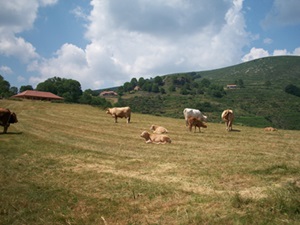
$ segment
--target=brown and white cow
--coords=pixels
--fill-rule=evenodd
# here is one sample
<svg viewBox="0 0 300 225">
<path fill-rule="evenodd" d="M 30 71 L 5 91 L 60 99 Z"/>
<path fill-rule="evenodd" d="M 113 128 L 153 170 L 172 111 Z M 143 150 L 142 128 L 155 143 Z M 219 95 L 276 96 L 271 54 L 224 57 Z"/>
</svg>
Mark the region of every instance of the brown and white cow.
<svg viewBox="0 0 300 225">
<path fill-rule="evenodd" d="M 184 119 L 185 117 L 186 126 L 188 126 L 188 118 L 191 117 L 195 117 L 202 121 L 207 121 L 207 116 L 204 115 L 200 110 L 196 109 L 189 108 L 185 108 L 183 111 Z"/>
<path fill-rule="evenodd" d="M 143 131 L 140 136 L 145 139 L 146 143 L 150 143 L 161 144 L 171 143 L 171 141 L 170 137 L 164 134 L 150 134 L 149 132 L 145 131 Z"/>
<path fill-rule="evenodd" d="M 151 131 L 152 129 L 153 133 L 159 134 L 168 133 L 168 130 L 165 128 L 161 126 L 156 125 L 152 125 L 150 128 Z"/>
<path fill-rule="evenodd" d="M 114 119 L 115 117 L 115 123 L 117 123 L 117 119 L 118 117 L 121 118 L 125 118 L 123 117 L 127 118 L 127 123 L 129 123 L 131 118 L 131 111 L 130 107 L 126 106 L 128 107 L 120 107 L 108 108 L 106 112 L 108 114 L 110 114 Z"/>
<path fill-rule="evenodd" d="M 4 128 L 4 129 L 3 133 L 7 133 L 7 130 L 10 125 L 11 124 L 16 123 L 18 122 L 17 117 L 15 113 L 10 111 L 9 109 L 4 108 L 0 108 L 0 126 L 3 126 Z"/>
<path fill-rule="evenodd" d="M 201 127 L 206 128 L 207 128 L 207 125 L 204 123 L 199 119 L 195 117 L 190 117 L 189 116 L 188 121 L 189 130 L 192 131 L 192 127 L 194 126 L 195 127 L 195 131 L 193 132 L 197 132 L 196 131 L 197 126 L 199 128 L 199 132 L 201 132 Z"/>
<path fill-rule="evenodd" d="M 234 119 L 234 115 L 233 110 L 227 109 L 223 111 L 221 115 L 222 120 L 225 121 L 226 129 L 228 131 L 232 131 L 232 127 Z"/>
</svg>

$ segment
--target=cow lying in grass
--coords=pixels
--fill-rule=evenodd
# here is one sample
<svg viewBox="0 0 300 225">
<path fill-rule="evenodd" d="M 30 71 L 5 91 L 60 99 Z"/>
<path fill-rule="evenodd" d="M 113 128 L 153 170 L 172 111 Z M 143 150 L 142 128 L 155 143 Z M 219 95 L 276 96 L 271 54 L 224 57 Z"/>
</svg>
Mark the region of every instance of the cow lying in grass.
<svg viewBox="0 0 300 225">
<path fill-rule="evenodd" d="M 201 127 L 206 128 L 207 128 L 207 125 L 205 124 L 199 119 L 195 117 L 190 117 L 189 116 L 188 121 L 189 130 L 192 131 L 192 127 L 194 126 L 195 127 L 195 131 L 193 132 L 197 132 L 196 131 L 197 126 L 199 128 L 199 132 L 201 132 Z"/>
<path fill-rule="evenodd" d="M 140 136 L 145 139 L 146 143 L 151 143 L 162 144 L 171 143 L 171 139 L 166 135 L 162 134 L 150 134 L 149 132 L 145 131 L 143 131 Z"/>
<path fill-rule="evenodd" d="M 108 108 L 106 112 L 106 113 L 111 115 L 114 119 L 115 117 L 115 123 L 117 123 L 117 118 L 120 117 L 118 118 L 123 118 L 123 117 L 127 118 L 127 123 L 129 123 L 131 118 L 131 111 L 130 107 L 116 107 L 112 108 Z"/>
<path fill-rule="evenodd" d="M 268 127 L 264 128 L 264 131 L 277 131 L 277 129 L 272 127 Z"/>
<path fill-rule="evenodd" d="M 153 124 L 150 128 L 151 131 L 152 129 L 153 133 L 158 134 L 168 133 L 168 130 L 165 128 L 161 126 L 154 125 Z"/>
</svg>

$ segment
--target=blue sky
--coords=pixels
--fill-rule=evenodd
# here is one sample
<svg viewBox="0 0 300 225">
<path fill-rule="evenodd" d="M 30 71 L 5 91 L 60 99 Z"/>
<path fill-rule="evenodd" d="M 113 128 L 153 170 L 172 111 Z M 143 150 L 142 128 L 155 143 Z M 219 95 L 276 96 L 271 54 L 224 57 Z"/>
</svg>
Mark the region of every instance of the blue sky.
<svg viewBox="0 0 300 225">
<path fill-rule="evenodd" d="M 294 0 L 141 0 L 35 0 L 27 1 L 12 0 L 0 2 L 0 74 L 13 86 L 31 85 L 35 88 L 37 84 L 55 76 L 79 81 L 82 86 L 82 90 L 106 88 L 120 85 L 134 77 L 141 77 L 148 78 L 171 73 L 209 70 L 234 65 L 261 57 L 283 55 L 300 55 L 300 0 Z"/>
</svg>

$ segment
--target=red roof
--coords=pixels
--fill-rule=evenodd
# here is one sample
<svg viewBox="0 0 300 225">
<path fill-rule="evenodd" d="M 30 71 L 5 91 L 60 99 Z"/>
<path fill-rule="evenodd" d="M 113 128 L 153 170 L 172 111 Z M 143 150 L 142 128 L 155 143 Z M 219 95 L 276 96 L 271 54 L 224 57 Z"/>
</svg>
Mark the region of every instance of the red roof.
<svg viewBox="0 0 300 225">
<path fill-rule="evenodd" d="M 63 99 L 63 98 L 54 94 L 50 92 L 46 92 L 30 90 L 27 90 L 23 92 L 13 96 L 13 97 L 30 98 L 48 99 L 54 99 L 59 100 Z"/>
</svg>

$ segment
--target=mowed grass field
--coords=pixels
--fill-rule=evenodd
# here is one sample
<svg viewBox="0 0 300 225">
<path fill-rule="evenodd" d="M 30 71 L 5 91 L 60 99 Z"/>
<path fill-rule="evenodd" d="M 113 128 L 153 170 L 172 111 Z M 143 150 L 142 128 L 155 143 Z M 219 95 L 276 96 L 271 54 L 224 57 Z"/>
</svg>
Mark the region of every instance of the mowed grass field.
<svg viewBox="0 0 300 225">
<path fill-rule="evenodd" d="M 201 133 L 189 132 L 185 126 L 185 119 L 176 119 L 132 113 L 131 123 L 127 125 L 125 119 L 119 119 L 118 124 L 102 109 L 85 105 L 48 103 L 50 102 L 0 100 L 0 107 L 6 107 L 17 113 L 19 122 L 10 126 L 7 134 L 0 134 L 0 224 L 123 224 L 300 224 L 300 131 L 279 130 L 275 132 L 266 132 L 262 129 L 233 125 L 234 132 L 227 132 L 223 123 L 208 123 L 208 128 Z M 140 137 L 141 131 L 148 130 L 153 123 L 168 128 L 172 143 L 163 145 L 148 144 Z"/>
</svg>

